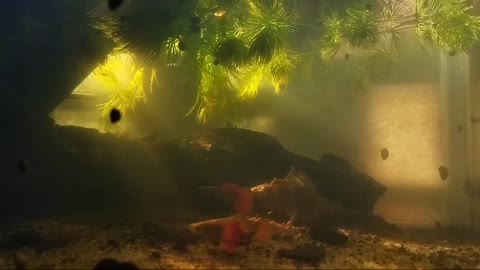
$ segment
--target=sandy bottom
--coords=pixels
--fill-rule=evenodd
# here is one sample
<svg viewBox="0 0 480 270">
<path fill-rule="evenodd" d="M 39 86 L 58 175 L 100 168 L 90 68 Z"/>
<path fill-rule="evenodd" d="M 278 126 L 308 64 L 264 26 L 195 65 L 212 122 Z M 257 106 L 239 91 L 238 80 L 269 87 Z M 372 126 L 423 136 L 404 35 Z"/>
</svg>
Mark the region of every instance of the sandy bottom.
<svg viewBox="0 0 480 270">
<path fill-rule="evenodd" d="M 142 269 L 275 269 L 338 268 L 385 269 L 429 269 L 433 268 L 480 269 L 480 241 L 467 236 L 449 237 L 437 231 L 425 231 L 406 229 L 400 234 L 390 235 L 347 229 L 341 231 L 349 236 L 349 241 L 344 246 L 333 246 L 314 241 L 307 235 L 299 232 L 289 239 L 276 239 L 267 246 L 261 247 L 252 244 L 231 255 L 226 254 L 218 249 L 218 245 L 206 241 L 188 245 L 182 250 L 170 243 L 164 243 L 158 222 L 139 222 L 127 224 L 110 223 L 72 222 L 52 220 L 21 223 L 2 223 L 0 229 L 1 234 L 0 249 L 0 269 L 93 269 L 97 262 L 106 257 L 131 262 Z M 303 245 L 315 246 L 326 253 L 316 261 L 305 261 L 301 259 L 289 259 L 280 257 L 277 251 L 283 248 L 294 248 Z"/>
</svg>

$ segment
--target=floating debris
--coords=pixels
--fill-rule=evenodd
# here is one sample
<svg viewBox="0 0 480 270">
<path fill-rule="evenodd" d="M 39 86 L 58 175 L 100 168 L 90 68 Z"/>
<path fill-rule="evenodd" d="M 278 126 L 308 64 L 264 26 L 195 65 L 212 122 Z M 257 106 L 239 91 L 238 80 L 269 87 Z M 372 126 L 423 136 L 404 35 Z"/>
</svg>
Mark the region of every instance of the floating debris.
<svg viewBox="0 0 480 270">
<path fill-rule="evenodd" d="M 463 130 L 463 126 L 459 125 L 457 128 L 457 129 L 460 134 Z"/>
<path fill-rule="evenodd" d="M 186 42 L 180 41 L 179 41 L 177 45 L 178 49 L 181 51 L 185 51 L 187 48 L 186 44 L 184 43 Z"/>
<path fill-rule="evenodd" d="M 345 60 L 349 61 L 348 60 L 350 59 L 351 55 L 348 53 L 347 52 L 344 56 Z"/>
<path fill-rule="evenodd" d="M 121 119 L 121 112 L 117 109 L 112 109 L 109 116 L 110 116 L 110 119 L 111 123 L 116 123 L 120 121 Z"/>
<path fill-rule="evenodd" d="M 442 165 L 438 169 L 440 176 L 442 180 L 447 180 L 449 176 L 449 172 L 447 167 Z"/>
<path fill-rule="evenodd" d="M 380 152 L 382 160 L 383 159 L 384 160 L 388 159 L 389 155 L 389 152 L 387 148 L 383 148 Z"/>
</svg>

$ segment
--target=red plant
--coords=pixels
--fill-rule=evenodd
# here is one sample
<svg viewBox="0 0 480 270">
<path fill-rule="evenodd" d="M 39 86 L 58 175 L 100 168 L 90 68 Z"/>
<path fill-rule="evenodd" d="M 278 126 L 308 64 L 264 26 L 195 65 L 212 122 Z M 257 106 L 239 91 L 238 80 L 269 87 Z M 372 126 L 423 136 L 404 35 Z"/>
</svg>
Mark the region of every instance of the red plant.
<svg viewBox="0 0 480 270">
<path fill-rule="evenodd" d="M 234 209 L 238 214 L 245 215 L 251 215 L 254 201 L 254 197 L 253 193 L 250 189 L 246 188 L 239 187 L 238 185 L 230 183 L 225 183 L 221 188 L 222 192 L 228 196 L 232 200 Z"/>
<path fill-rule="evenodd" d="M 223 231 L 223 236 L 221 248 L 230 253 L 234 252 L 244 241 L 244 239 L 248 236 L 249 232 L 247 226 L 243 223 L 239 221 L 232 221 L 226 225 Z"/>
</svg>

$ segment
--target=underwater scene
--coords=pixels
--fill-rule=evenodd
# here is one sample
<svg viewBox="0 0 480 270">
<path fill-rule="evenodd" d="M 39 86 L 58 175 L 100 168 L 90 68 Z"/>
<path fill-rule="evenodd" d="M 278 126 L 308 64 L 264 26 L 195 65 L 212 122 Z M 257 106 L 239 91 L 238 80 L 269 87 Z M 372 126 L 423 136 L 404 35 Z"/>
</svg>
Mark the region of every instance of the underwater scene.
<svg viewBox="0 0 480 270">
<path fill-rule="evenodd" d="M 480 269 L 480 58 L 480 0 L 38 0 L 16 0 L 3 3 L 0 28 L 2 34 L 0 110 L 3 119 L 0 146 L 0 269 Z"/>
</svg>

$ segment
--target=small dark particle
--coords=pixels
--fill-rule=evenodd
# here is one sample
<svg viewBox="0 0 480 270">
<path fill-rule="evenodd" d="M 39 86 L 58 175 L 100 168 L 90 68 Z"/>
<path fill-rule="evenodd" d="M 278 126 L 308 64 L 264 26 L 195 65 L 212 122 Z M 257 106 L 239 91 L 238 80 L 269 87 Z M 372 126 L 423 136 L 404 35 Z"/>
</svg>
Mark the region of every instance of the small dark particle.
<svg viewBox="0 0 480 270">
<path fill-rule="evenodd" d="M 346 59 L 344 60 L 349 60 L 351 56 L 349 53 L 346 53 L 344 57 Z"/>
<path fill-rule="evenodd" d="M 449 176 L 449 172 L 447 167 L 442 165 L 438 169 L 438 171 L 442 180 L 447 180 Z"/>
<path fill-rule="evenodd" d="M 213 63 L 215 66 L 219 65 L 219 62 L 221 62 L 217 59 L 215 59 Z"/>
<path fill-rule="evenodd" d="M 178 49 L 181 51 L 185 51 L 187 47 L 186 46 L 185 42 L 181 41 L 179 41 L 177 45 Z"/>
<path fill-rule="evenodd" d="M 463 131 L 463 126 L 459 125 L 457 128 L 457 129 L 459 133 Z"/>
<path fill-rule="evenodd" d="M 366 4 L 365 7 L 366 12 L 367 11 L 371 11 L 372 9 L 372 5 L 370 4 Z"/>
<path fill-rule="evenodd" d="M 116 123 L 120 121 L 121 119 L 121 112 L 117 109 L 112 109 L 110 113 L 110 119 L 111 123 Z"/>
<path fill-rule="evenodd" d="M 22 173 L 26 173 L 26 172 L 28 168 L 28 162 L 24 160 L 19 160 L 18 165 L 19 171 Z"/>
<path fill-rule="evenodd" d="M 389 155 L 389 152 L 387 148 L 383 148 L 380 152 L 382 160 L 383 159 L 384 160 L 388 159 Z"/>
<path fill-rule="evenodd" d="M 108 0 L 108 5 L 110 9 L 111 10 L 115 10 L 121 6 L 123 4 L 124 0 Z"/>
<path fill-rule="evenodd" d="M 449 56 L 455 56 L 456 55 L 455 51 L 450 51 L 448 52 Z"/>
<path fill-rule="evenodd" d="M 470 120 L 472 124 L 473 124 L 477 123 L 477 119 L 475 117 L 471 117 Z"/>
</svg>

